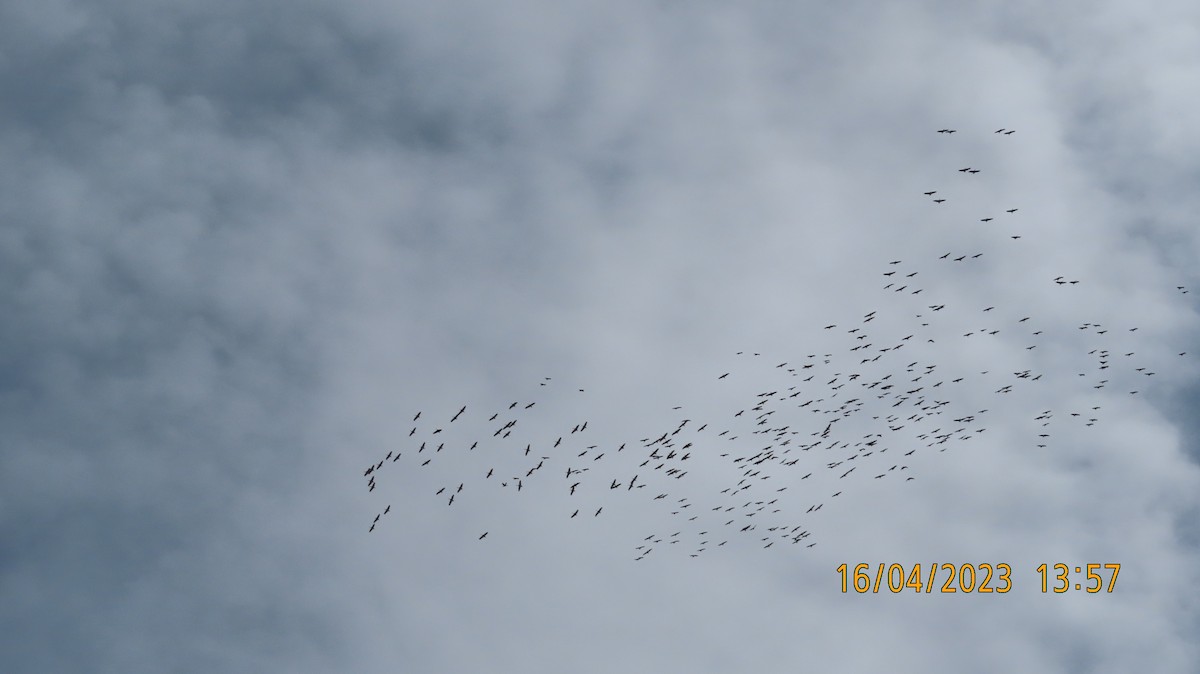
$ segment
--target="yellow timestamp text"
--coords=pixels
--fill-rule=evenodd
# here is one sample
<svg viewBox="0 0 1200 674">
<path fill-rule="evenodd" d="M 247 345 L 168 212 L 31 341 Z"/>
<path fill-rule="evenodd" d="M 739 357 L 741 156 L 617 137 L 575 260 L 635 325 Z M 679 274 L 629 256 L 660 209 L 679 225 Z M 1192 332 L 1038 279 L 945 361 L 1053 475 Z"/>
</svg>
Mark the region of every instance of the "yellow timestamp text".
<svg viewBox="0 0 1200 674">
<path fill-rule="evenodd" d="M 851 569 L 844 563 L 835 568 L 840 577 L 842 592 L 873 593 L 884 591 L 899 593 L 910 590 L 916 593 L 1008 593 L 1012 588 L 1012 567 L 1006 563 L 955 564 L 949 563 L 915 564 L 908 568 L 899 563 L 885 564 L 859 563 Z M 1060 563 L 1052 565 L 1042 564 L 1035 568 L 1041 579 L 1041 591 L 1061 594 L 1073 590 L 1090 593 L 1113 592 L 1121 565 L 1114 563 L 1103 564 L 1095 563 L 1075 566 Z M 1072 582 L 1072 569 L 1079 582 Z M 1102 570 L 1108 574 L 1107 584 Z"/>
</svg>

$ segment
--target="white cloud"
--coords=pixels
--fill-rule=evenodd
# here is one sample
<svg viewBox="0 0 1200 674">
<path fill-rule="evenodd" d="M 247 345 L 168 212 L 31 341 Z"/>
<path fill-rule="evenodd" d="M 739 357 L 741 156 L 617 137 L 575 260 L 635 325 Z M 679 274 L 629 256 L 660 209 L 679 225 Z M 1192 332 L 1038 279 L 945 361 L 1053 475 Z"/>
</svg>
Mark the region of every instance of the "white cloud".
<svg viewBox="0 0 1200 674">
<path fill-rule="evenodd" d="M 1193 672 L 1195 610 L 1177 597 L 1195 577 L 1196 435 L 1197 292 L 1191 182 L 1197 150 L 1185 80 L 1198 61 L 1188 39 L 1189 7 L 900 7 L 677 4 L 564 6 L 524 3 L 356 3 L 177 9 L 118 2 L 89 9 L 2 10 L 0 87 L 15 104 L 0 133 L 8 164 L 0 173 L 0 304 L 9 321 L 0 335 L 2 541 L 4 647 L 19 671 L 329 671 L 613 671 L 847 670 Z M 1015 589 L 1008 595 L 841 594 L 835 567 L 857 563 L 1010 562 Z M 1040 563 L 1123 563 L 1113 595 L 1042 595 L 1034 568 Z M 645 465 L 640 439 L 671 431 L 686 417 L 692 457 L 679 481 Z M 819 374 L 766 421 L 798 432 L 787 447 L 755 434 L 754 395 L 795 385 L 810 372 Z M 796 467 L 766 461 L 736 504 L 718 492 L 744 476 L 729 460 L 773 443 Z M 922 417 L 860 385 L 884 376 L 946 405 Z M 802 546 L 725 531 L 773 517 L 812 531 Z M 404 451 L 367 494 L 361 471 L 390 451 Z M 826 445 L 886 433 L 870 458 Z M 678 532 L 637 563 L 634 548 L 646 535 Z M 562 478 L 567 467 L 588 469 L 575 496 Z M 822 447 L 799 446 L 840 416 Z M 527 476 L 526 441 L 546 471 Z M 741 504 L 780 499 L 750 519 Z M 608 490 L 637 473 L 647 488 Z M 520 415 L 509 442 L 491 432 Z M 856 396 L 865 412 L 830 411 Z M 940 433 L 967 439 L 926 447 Z"/>
</svg>

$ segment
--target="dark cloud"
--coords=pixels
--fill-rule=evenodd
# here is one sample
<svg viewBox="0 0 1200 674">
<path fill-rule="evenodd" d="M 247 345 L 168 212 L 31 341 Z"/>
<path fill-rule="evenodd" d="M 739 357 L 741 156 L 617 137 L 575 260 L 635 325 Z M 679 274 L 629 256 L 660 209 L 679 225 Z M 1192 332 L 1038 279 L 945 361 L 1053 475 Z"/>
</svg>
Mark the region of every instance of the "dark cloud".
<svg viewBox="0 0 1200 674">
<path fill-rule="evenodd" d="M 1196 361 L 1171 354 L 1197 353 L 1194 275 L 1195 132 L 1186 82 L 1197 61 L 1182 32 L 1187 10 L 982 8 L 679 4 L 561 6 L 531 0 L 514 3 L 220 3 L 183 7 L 134 2 L 0 4 L 0 222 L 0 645 L 9 671 L 613 671 L 783 671 L 797 668 L 1022 671 L 1195 671 L 1195 609 L 1177 598 L 1196 573 Z M 922 303 L 882 292 L 878 267 L 897 257 L 956 312 L 938 315 L 937 344 L 911 344 L 911 359 L 967 374 L 1035 367 L 1048 373 L 1044 387 L 1001 399 L 980 382 L 955 394 L 956 406 L 996 409 L 987 433 L 944 453 L 929 450 L 911 460 L 918 482 L 862 479 L 809 523 L 818 547 L 769 550 L 743 537 L 697 558 L 665 548 L 634 564 L 636 539 L 679 521 L 655 503 L 531 479 L 520 497 L 491 483 L 524 465 L 497 452 L 485 414 L 537 399 L 520 429 L 537 443 L 586 418 L 595 444 L 608 448 L 662 431 L 678 407 L 715 425 L 779 375 L 775 363 L 844 350 L 844 327 L 874 308 L 885 333 L 911 328 Z M 839 592 L 839 563 L 1011 562 L 1013 594 L 861 596 Z M 1157 374 L 1111 377 L 1144 390 L 1139 398 L 1082 388 L 1074 378 L 1101 337 L 1075 325 L 1101 321 Z M 467 403 L 433 469 L 396 462 L 367 494 L 361 471 L 405 443 L 416 410 L 444 424 Z M 1041 596 L 1034 566 L 1055 563 L 1123 562 L 1115 594 Z M 1056 432 L 1052 451 L 1028 446 L 1026 413 L 1104 404 L 1102 427 Z M 729 479 L 725 463 L 698 453 L 691 480 L 666 484 L 700 504 Z M 958 334 L 1034 314 L 1048 336 L 1035 353 L 1015 331 L 968 343 Z M 944 250 L 986 252 L 973 267 L 936 265 Z M 808 492 L 782 471 L 805 505 L 838 479 L 815 477 Z M 978 220 L 986 214 L 1024 239 L 994 241 Z M 431 492 L 469 482 L 452 508 Z M 1082 280 L 1076 289 L 1049 284 L 1060 273 Z M 369 536 L 370 519 L 389 503 L 394 509 Z M 935 207 L 920 194 L 934 188 L 949 198 Z M 569 519 L 578 502 L 603 515 Z M 637 468 L 629 453 L 602 465 Z"/>
</svg>

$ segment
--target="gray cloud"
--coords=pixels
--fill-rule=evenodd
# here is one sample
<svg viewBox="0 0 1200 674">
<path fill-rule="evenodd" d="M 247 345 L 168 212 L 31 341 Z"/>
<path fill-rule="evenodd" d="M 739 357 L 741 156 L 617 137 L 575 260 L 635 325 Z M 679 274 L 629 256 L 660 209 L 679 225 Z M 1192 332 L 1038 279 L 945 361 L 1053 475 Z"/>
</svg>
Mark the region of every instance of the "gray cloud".
<svg viewBox="0 0 1200 674">
<path fill-rule="evenodd" d="M 0 151 L 0 312 L 0 645 L 9 671 L 758 671 L 831 670 L 1188 672 L 1196 669 L 1195 609 L 1178 597 L 1196 575 L 1196 281 L 1194 96 L 1185 83 L 1200 61 L 1183 28 L 1196 17 L 1189 6 L 915 6 L 634 3 L 566 7 L 531 0 L 518 3 L 267 3 L 164 7 L 135 3 L 0 5 Z M 777 467 L 770 480 L 819 545 L 763 547 L 749 535 L 694 558 L 668 544 L 636 564 L 634 547 L 646 534 L 725 529 L 712 514 L 685 525 L 649 497 L 659 488 L 707 509 L 732 473 L 715 446 L 697 448 L 690 481 L 650 476 L 646 494 L 564 493 L 560 472 L 592 457 L 554 457 L 552 478 L 531 477 L 520 496 L 493 483 L 526 465 L 491 442 L 490 413 L 537 399 L 516 434 L 540 449 L 581 420 L 618 478 L 637 470 L 638 439 L 672 429 L 681 413 L 722 428 L 754 393 L 795 384 L 775 364 L 834 352 L 833 373 L 854 371 L 844 331 L 873 309 L 887 341 L 921 332 L 887 368 L 899 379 L 911 360 L 971 378 L 953 394 L 954 410 L 990 409 L 985 432 L 944 452 L 923 448 L 909 460 L 917 481 L 838 479 L 820 464 L 811 483 Z M 836 566 L 857 563 L 1010 562 L 1015 590 L 1008 595 L 842 594 Z M 1116 593 L 1042 595 L 1034 568 L 1040 563 L 1122 562 Z M 415 412 L 448 426 L 436 463 L 421 468 L 407 437 Z M 928 301 L 880 289 L 891 259 L 940 299 Z M 1047 372 L 1043 385 L 998 397 L 1009 371 Z M 1113 348 L 1112 387 L 1093 390 L 1095 359 L 1090 349 Z M 367 494 L 360 473 L 389 451 L 404 451 Z M 1033 415 L 1056 409 L 1051 447 L 1036 448 Z M 1027 314 L 1046 332 L 1036 351 L 1012 325 Z M 1103 409 L 1096 428 L 1068 424 L 1068 410 Z M 946 251 L 985 254 L 969 266 L 937 260 Z M 824 424 L 788 411 L 802 438 Z M 466 483 L 453 508 L 432 492 Z M 935 300 L 952 307 L 921 333 Z M 875 427 L 856 417 L 844 433 L 862 435 Z M 822 518 L 801 516 L 812 501 L 826 501 Z M 962 333 L 998 325 L 990 342 Z M 933 206 L 920 193 L 936 188 L 948 202 Z M 370 520 L 389 503 L 394 508 L 369 535 Z"/>
</svg>

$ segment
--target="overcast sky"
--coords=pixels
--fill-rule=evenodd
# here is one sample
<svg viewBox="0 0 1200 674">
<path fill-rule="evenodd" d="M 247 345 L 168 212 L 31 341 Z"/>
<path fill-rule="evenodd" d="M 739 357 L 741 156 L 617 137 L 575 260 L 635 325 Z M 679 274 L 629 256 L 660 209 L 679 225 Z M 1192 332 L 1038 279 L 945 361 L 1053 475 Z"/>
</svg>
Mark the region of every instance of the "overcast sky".
<svg viewBox="0 0 1200 674">
<path fill-rule="evenodd" d="M 1195 3 L 551 2 L 280 1 L 187 3 L 0 1 L 0 651 L 3 672 L 1026 672 L 1200 672 L 1200 400 L 1200 229 L 1200 44 Z M 843 592 L 837 566 L 1009 563 L 1010 593 Z M 1121 563 L 1113 593 L 1042 593 L 1036 566 Z M 643 446 L 689 421 L 667 446 Z"/>
</svg>

